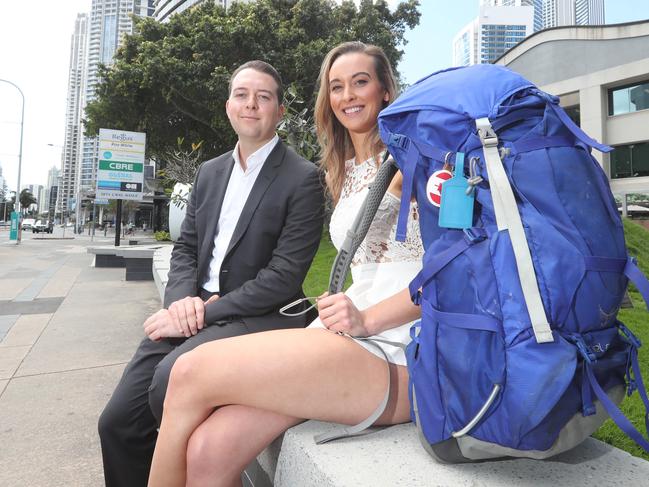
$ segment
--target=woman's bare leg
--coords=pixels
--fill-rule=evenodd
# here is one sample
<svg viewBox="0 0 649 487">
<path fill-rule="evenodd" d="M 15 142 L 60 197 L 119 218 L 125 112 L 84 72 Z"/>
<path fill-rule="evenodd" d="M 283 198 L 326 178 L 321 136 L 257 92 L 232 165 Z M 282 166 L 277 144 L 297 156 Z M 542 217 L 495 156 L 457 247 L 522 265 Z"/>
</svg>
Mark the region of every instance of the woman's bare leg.
<svg viewBox="0 0 649 487">
<path fill-rule="evenodd" d="M 278 436 L 288 428 L 302 421 L 300 419 L 246 406 L 236 405 L 227 405 L 219 408 L 195 429 L 189 440 L 187 451 L 187 487 L 241 487 L 241 475 L 246 466 Z"/>
<path fill-rule="evenodd" d="M 187 442 L 193 432 L 212 412 L 215 407 L 232 404 L 246 405 L 289 416 L 353 424 L 365 419 L 379 404 L 387 388 L 386 363 L 351 340 L 322 329 L 294 329 L 267 332 L 211 342 L 200 346 L 179 358 L 173 367 L 168 387 L 164 413 L 153 461 L 149 486 L 185 486 Z M 392 367 L 391 396 L 388 407 L 376 423 L 381 424 L 394 424 L 409 420 L 409 407 L 407 389 L 407 371 L 405 367 Z"/>
</svg>

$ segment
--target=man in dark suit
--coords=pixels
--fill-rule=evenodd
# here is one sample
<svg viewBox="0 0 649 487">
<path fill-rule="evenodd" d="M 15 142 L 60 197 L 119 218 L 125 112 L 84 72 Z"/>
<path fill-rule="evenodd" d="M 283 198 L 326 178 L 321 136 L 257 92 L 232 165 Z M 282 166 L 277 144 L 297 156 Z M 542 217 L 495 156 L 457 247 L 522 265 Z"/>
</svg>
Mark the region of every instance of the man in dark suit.
<svg viewBox="0 0 649 487">
<path fill-rule="evenodd" d="M 238 68 L 231 77 L 226 112 L 239 140 L 235 149 L 201 165 L 195 179 L 180 237 L 173 250 L 163 308 L 147 319 L 144 326 L 147 335 L 135 353 L 99 420 L 99 427 L 106 484 L 110 486 L 146 486 L 170 370 L 178 356 L 208 341 L 264 330 L 306 326 L 310 316 L 286 318 L 277 311 L 283 305 L 303 296 L 301 285 L 317 249 L 322 229 L 324 204 L 323 189 L 316 167 L 296 154 L 279 140 L 275 131 L 283 112 L 281 79 L 273 67 L 261 61 L 251 61 Z"/>
</svg>

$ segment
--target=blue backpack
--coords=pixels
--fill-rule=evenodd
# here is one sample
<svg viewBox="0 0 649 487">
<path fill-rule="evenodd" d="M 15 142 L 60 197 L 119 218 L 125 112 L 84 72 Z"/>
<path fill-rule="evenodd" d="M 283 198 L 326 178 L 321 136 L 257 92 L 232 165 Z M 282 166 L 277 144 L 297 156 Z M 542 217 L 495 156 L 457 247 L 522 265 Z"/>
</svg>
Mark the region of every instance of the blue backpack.
<svg viewBox="0 0 649 487">
<path fill-rule="evenodd" d="M 422 307 L 422 320 L 411 329 L 412 341 L 407 350 L 410 384 L 411 413 L 427 451 L 441 462 L 464 462 L 505 456 L 547 458 L 577 445 L 596 430 L 608 416 L 648 452 L 649 444 L 616 407 L 626 392 L 639 391 L 645 406 L 649 407 L 638 364 L 639 341 L 616 317 L 630 278 L 648 301 L 649 283 L 626 252 L 622 223 L 603 170 L 590 153 L 591 147 L 607 153 L 610 149 L 587 136 L 558 105 L 558 99 L 541 91 L 513 71 L 494 65 L 478 65 L 438 72 L 417 82 L 379 115 L 380 135 L 403 173 L 403 197 L 396 238 L 404 239 L 408 202 L 415 196 L 419 206 L 421 231 L 426 251 L 423 269 L 410 286 L 412 299 Z"/>
</svg>

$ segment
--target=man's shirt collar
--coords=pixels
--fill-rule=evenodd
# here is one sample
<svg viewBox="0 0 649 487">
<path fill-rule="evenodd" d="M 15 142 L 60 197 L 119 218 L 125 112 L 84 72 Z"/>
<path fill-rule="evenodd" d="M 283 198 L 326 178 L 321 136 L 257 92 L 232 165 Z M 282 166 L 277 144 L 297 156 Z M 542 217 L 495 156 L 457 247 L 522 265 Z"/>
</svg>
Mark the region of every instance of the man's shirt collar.
<svg viewBox="0 0 649 487">
<path fill-rule="evenodd" d="M 236 165 L 239 169 L 246 174 L 252 171 L 254 171 L 263 164 L 280 139 L 276 133 L 273 138 L 248 157 L 246 163 L 247 168 L 244 172 L 242 168 L 239 153 L 239 142 L 237 142 L 232 155 Z"/>
</svg>

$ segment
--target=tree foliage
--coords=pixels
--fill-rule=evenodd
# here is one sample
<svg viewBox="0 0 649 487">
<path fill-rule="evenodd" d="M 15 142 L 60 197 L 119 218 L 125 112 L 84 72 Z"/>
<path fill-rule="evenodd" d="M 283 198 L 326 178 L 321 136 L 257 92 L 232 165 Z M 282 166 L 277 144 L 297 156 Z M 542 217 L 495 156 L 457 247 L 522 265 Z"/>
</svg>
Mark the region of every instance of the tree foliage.
<svg viewBox="0 0 649 487">
<path fill-rule="evenodd" d="M 403 1 L 391 12 L 385 0 L 361 0 L 358 6 L 348 0 L 339 4 L 331 0 L 259 0 L 251 3 L 235 3 L 226 10 L 209 2 L 171 17 L 166 24 L 149 19 L 136 19 L 134 34 L 126 37 L 111 67 L 101 68 L 96 99 L 86 107 L 86 134 L 96 136 L 100 127 L 146 132 L 148 156 L 160 159 L 178 149 L 177 141 L 181 139 L 187 142 L 187 153 L 191 152 L 191 143 L 203 142 L 201 148 L 205 157 L 212 157 L 231 148 L 236 140 L 224 111 L 229 75 L 237 66 L 250 59 L 262 59 L 274 65 L 282 75 L 285 85 L 293 85 L 293 98 L 302 101 L 307 109 L 305 116 L 311 115 L 320 63 L 329 49 L 343 41 L 358 40 L 382 46 L 395 68 L 402 57 L 405 31 L 419 23 L 418 0 Z"/>
<path fill-rule="evenodd" d="M 19 198 L 20 205 L 21 209 L 24 213 L 28 212 L 30 206 L 37 203 L 37 199 L 34 196 L 29 190 L 30 189 L 24 188 L 26 189 L 21 190 Z"/>
</svg>

